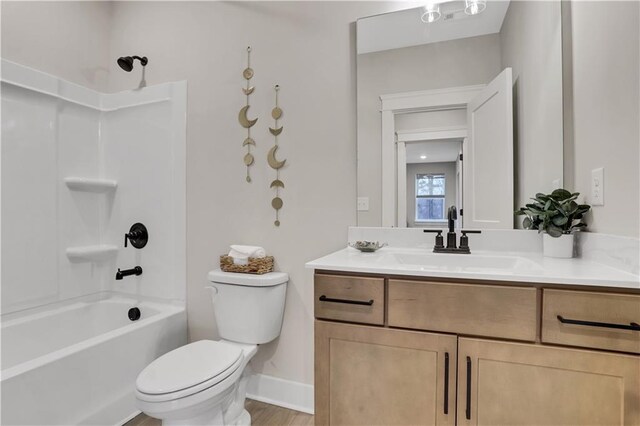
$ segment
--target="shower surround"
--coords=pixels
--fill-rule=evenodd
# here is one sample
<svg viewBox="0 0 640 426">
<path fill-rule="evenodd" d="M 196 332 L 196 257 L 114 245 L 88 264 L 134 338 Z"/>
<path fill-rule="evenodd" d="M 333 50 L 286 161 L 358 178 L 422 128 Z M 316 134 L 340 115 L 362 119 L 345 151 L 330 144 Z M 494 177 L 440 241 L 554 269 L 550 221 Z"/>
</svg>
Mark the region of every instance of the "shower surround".
<svg viewBox="0 0 640 426">
<path fill-rule="evenodd" d="M 12 62 L 2 60 L 2 282 L 2 376 L 2 424 L 76 424 L 88 421 L 95 424 L 114 424 L 136 414 L 133 393 L 136 375 L 150 360 L 186 342 L 186 317 L 184 309 L 186 285 L 185 208 L 186 82 L 175 82 L 114 94 L 102 94 Z M 124 235 L 136 221 L 145 224 L 149 231 L 149 242 L 142 250 L 124 246 Z M 116 268 L 125 269 L 141 265 L 145 273 L 115 281 Z M 128 308 L 138 306 L 143 316 L 134 323 L 127 319 Z M 21 393 L 31 398 L 13 398 Z M 108 374 L 108 386 L 101 385 Z"/>
</svg>

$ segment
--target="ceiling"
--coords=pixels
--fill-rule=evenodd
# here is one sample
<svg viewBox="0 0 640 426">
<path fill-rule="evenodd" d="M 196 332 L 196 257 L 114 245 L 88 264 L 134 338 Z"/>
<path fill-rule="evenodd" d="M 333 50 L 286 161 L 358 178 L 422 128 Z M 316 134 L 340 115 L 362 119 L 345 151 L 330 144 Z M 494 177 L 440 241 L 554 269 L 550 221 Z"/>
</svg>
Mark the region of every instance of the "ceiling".
<svg viewBox="0 0 640 426">
<path fill-rule="evenodd" d="M 460 153 L 462 141 L 461 139 L 448 139 L 444 140 L 435 140 L 416 142 L 406 143 L 406 164 L 423 163 L 448 162 L 456 161 L 458 154 Z M 426 159 L 419 158 L 426 154 Z"/>
<path fill-rule="evenodd" d="M 509 0 L 487 0 L 486 9 L 480 14 L 471 16 L 464 13 L 465 2 L 458 0 L 445 0 L 440 2 L 441 19 L 429 25 L 421 21 L 421 16 L 424 11 L 423 6 L 359 19 L 357 23 L 357 53 L 360 54 L 458 39 L 496 33 L 500 32 L 509 4 Z"/>
</svg>

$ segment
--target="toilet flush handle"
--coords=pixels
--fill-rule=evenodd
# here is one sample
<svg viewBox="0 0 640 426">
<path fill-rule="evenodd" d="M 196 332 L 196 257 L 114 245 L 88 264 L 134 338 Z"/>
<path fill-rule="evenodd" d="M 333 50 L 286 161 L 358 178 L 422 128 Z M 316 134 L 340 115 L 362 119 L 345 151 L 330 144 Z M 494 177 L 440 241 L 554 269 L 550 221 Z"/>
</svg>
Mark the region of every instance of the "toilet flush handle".
<svg viewBox="0 0 640 426">
<path fill-rule="evenodd" d="M 209 285 L 205 287 L 210 290 L 211 293 L 212 303 L 215 303 L 215 300 L 218 293 L 218 288 L 212 285 Z"/>
</svg>

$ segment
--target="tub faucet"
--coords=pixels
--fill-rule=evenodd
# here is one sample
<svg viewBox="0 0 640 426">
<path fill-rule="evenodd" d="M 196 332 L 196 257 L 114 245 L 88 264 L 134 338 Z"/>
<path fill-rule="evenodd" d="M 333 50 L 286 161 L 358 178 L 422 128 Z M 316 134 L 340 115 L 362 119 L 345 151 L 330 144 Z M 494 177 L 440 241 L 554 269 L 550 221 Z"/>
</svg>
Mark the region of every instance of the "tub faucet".
<svg viewBox="0 0 640 426">
<path fill-rule="evenodd" d="M 134 268 L 121 271 L 119 267 L 115 277 L 116 280 L 122 280 L 124 276 L 125 277 L 127 276 L 134 275 L 138 276 L 142 274 L 143 270 L 140 266 L 135 266 Z"/>
</svg>

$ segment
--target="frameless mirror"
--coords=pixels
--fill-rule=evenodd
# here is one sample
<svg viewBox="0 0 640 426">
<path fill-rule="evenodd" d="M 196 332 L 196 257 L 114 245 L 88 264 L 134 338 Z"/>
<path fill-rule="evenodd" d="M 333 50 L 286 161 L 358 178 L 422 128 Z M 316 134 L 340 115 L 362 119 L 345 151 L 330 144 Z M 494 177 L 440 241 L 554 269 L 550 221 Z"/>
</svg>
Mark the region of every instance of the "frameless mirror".
<svg viewBox="0 0 640 426">
<path fill-rule="evenodd" d="M 358 211 L 358 226 L 442 227 L 446 210 L 453 205 L 461 212 L 457 226 L 469 228 L 514 228 L 514 208 L 537 192 L 550 191 L 563 185 L 563 153 L 562 22 L 560 1 L 515 1 L 468 0 L 430 2 L 424 6 L 358 19 L 357 26 L 358 196 L 369 198 L 369 211 Z"/>
</svg>

